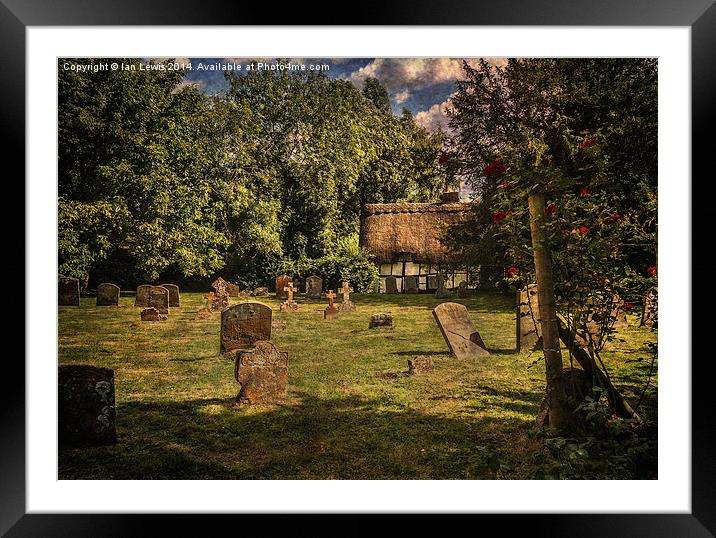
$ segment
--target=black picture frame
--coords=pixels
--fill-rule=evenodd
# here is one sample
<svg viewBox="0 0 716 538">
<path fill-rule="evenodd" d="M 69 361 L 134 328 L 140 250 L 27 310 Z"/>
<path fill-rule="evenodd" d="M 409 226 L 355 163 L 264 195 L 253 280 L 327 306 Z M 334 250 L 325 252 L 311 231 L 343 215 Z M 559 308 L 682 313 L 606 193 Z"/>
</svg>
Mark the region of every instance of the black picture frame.
<svg viewBox="0 0 716 538">
<path fill-rule="evenodd" d="M 716 6 L 712 0 L 601 0 L 491 0 L 487 3 L 451 0 L 437 4 L 423 0 L 399 0 L 388 4 L 364 2 L 350 13 L 350 25 L 463 25 L 686 26 L 691 28 L 692 124 L 692 175 L 713 176 L 715 145 L 714 113 L 716 98 Z M 295 24 L 346 24 L 348 16 L 334 5 L 321 6 L 303 3 L 282 9 L 280 22 L 261 5 L 240 5 L 224 0 L 143 0 L 96 0 L 89 2 L 74 0 L 0 0 L 0 71 L 4 83 L 0 89 L 0 130 L 6 155 L 25 155 L 25 120 L 26 26 L 163 25 L 258 25 L 289 21 Z M 519 529 L 531 536 L 713 536 L 716 531 L 716 457 L 710 443 L 716 424 L 709 400 L 714 371 L 713 360 L 709 353 L 692 360 L 696 353 L 686 349 L 682 360 L 692 362 L 692 509 L 690 514 L 515 514 L 470 516 L 469 526 L 500 528 L 502 533 Z M 150 526 L 159 525 L 167 534 L 174 529 L 181 535 L 221 528 L 215 518 L 241 518 L 241 527 L 262 522 L 263 516 L 182 516 L 43 514 L 27 514 L 25 500 L 25 368 L 16 356 L 5 355 L 0 413 L 0 533 L 10 536 L 113 536 L 146 535 Z M 314 536 L 320 527 L 339 529 L 338 535 L 365 534 L 380 516 L 344 516 L 348 522 L 323 518 L 318 527 L 311 515 L 281 515 L 279 525 L 299 529 L 310 527 Z M 692 231 L 708 229 L 707 212 L 693 208 Z M 424 516 L 411 516 L 402 520 L 403 532 L 411 528 L 427 529 Z M 707 317 L 698 317 L 694 303 L 692 334 L 705 334 Z M 705 257 L 691 262 L 693 277 L 710 273 Z M 21 173 L 24 177 L 24 161 L 19 159 Z M 702 185 L 692 180 L 690 188 Z"/>
</svg>

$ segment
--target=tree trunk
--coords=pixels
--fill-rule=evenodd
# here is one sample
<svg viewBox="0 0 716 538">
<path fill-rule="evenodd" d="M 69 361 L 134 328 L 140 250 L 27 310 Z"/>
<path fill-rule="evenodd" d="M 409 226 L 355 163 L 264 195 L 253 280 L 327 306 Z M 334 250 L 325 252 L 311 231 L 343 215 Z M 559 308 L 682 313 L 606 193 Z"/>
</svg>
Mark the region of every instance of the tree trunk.
<svg viewBox="0 0 716 538">
<path fill-rule="evenodd" d="M 568 429 L 572 416 L 568 406 L 562 375 L 562 360 L 559 337 L 559 322 L 555 307 L 551 252 L 547 243 L 544 227 L 546 220 L 546 201 L 544 193 L 538 192 L 530 195 L 528 201 L 529 206 L 531 234 L 535 266 L 539 309 L 543 340 L 543 350 L 545 359 L 547 387 L 546 392 L 546 401 L 548 408 L 548 422 L 550 426 L 558 430 Z"/>
</svg>

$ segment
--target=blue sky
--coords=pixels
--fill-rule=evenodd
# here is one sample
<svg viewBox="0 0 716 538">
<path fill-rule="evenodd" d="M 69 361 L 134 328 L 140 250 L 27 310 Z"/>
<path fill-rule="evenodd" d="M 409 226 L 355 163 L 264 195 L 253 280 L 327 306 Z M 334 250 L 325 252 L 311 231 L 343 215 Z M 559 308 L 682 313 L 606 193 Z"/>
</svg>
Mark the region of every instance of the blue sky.
<svg viewBox="0 0 716 538">
<path fill-rule="evenodd" d="M 400 114 L 404 106 L 411 111 L 419 124 L 431 130 L 448 127 L 445 112 L 450 97 L 456 90 L 455 80 L 462 77 L 463 59 L 449 58 L 293 58 L 284 60 L 296 65 L 325 64 L 329 69 L 322 71 L 330 78 L 340 78 L 352 81 L 357 87 L 361 88 L 366 77 L 370 76 L 375 77 L 387 88 L 394 113 Z M 253 61 L 260 61 L 269 64 L 276 62 L 272 59 L 224 58 L 190 58 L 193 69 L 186 74 L 187 82 L 196 84 L 201 90 L 208 94 L 213 94 L 226 89 L 228 85 L 221 70 L 201 70 L 199 66 L 209 67 L 213 65 L 229 63 L 245 67 Z M 474 65 L 478 60 L 473 58 L 466 61 Z M 501 60 L 490 60 L 495 63 L 501 63 Z"/>
</svg>

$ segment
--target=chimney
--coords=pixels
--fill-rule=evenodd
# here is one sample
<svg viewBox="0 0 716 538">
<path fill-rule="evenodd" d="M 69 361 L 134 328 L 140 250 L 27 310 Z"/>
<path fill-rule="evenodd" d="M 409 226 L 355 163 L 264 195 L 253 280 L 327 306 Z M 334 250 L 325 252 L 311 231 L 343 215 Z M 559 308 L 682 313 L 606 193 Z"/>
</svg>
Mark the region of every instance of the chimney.
<svg viewBox="0 0 716 538">
<path fill-rule="evenodd" d="M 441 193 L 441 203 L 455 203 L 459 202 L 459 191 L 455 191 L 453 192 L 445 192 Z"/>
</svg>

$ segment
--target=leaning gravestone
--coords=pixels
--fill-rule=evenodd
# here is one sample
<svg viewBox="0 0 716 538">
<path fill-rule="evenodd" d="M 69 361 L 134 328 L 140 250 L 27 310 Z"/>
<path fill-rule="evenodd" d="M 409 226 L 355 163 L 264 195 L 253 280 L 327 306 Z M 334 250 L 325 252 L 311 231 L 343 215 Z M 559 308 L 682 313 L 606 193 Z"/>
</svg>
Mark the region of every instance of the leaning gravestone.
<svg viewBox="0 0 716 538">
<path fill-rule="evenodd" d="M 276 298 L 288 298 L 287 292 L 285 288 L 292 282 L 292 278 L 287 275 L 283 275 L 276 277 L 275 282 Z"/>
<path fill-rule="evenodd" d="M 256 342 L 254 347 L 249 350 L 235 350 L 235 361 L 234 374 L 236 381 L 241 385 L 237 398 L 236 404 L 272 403 L 284 396 L 286 391 L 288 364 L 288 352 L 279 352 L 271 341 L 261 340 Z"/>
<path fill-rule="evenodd" d="M 418 293 L 419 289 L 418 282 L 418 277 L 413 275 L 409 275 L 404 277 L 403 281 L 404 287 L 404 293 Z"/>
<path fill-rule="evenodd" d="M 169 293 L 168 289 L 162 286 L 152 286 L 149 292 L 149 300 L 148 307 L 157 309 L 160 314 L 169 314 Z"/>
<path fill-rule="evenodd" d="M 58 306 L 80 306 L 80 295 L 79 280 L 75 278 L 60 276 L 58 278 Z"/>
<path fill-rule="evenodd" d="M 385 294 L 395 294 L 399 293 L 397 285 L 397 281 L 396 277 L 392 276 L 387 276 L 385 279 Z"/>
<path fill-rule="evenodd" d="M 516 347 L 518 352 L 532 351 L 538 348 L 541 336 L 541 326 L 539 313 L 538 296 L 537 288 L 535 284 L 530 284 L 527 287 L 517 291 L 516 322 Z"/>
<path fill-rule="evenodd" d="M 141 285 L 137 287 L 135 302 L 134 307 L 146 307 L 150 306 L 149 302 L 150 292 L 154 286 L 150 285 Z"/>
<path fill-rule="evenodd" d="M 116 443 L 114 370 L 86 365 L 61 365 L 58 369 L 58 437 L 59 445 L 65 447 L 107 445 Z"/>
<path fill-rule="evenodd" d="M 180 307 L 180 298 L 179 287 L 174 284 L 162 284 L 159 286 L 166 288 L 169 293 L 169 300 L 168 307 Z"/>
<path fill-rule="evenodd" d="M 224 310 L 221 314 L 220 339 L 220 351 L 222 355 L 237 349 L 251 349 L 258 340 L 270 340 L 272 324 L 272 308 L 260 302 L 243 302 Z"/>
<path fill-rule="evenodd" d="M 315 275 L 311 275 L 306 280 L 306 290 L 307 298 L 312 299 L 321 299 L 322 289 L 322 284 L 323 282 L 321 278 Z"/>
<path fill-rule="evenodd" d="M 433 310 L 434 317 L 451 351 L 456 358 L 461 359 L 477 358 L 489 355 L 485 345 L 473 324 L 466 307 L 462 304 L 446 302 L 439 305 Z"/>
<path fill-rule="evenodd" d="M 118 306 L 118 302 L 120 293 L 120 289 L 117 285 L 110 283 L 103 283 L 98 285 L 97 290 L 97 295 L 96 306 Z"/>
</svg>

